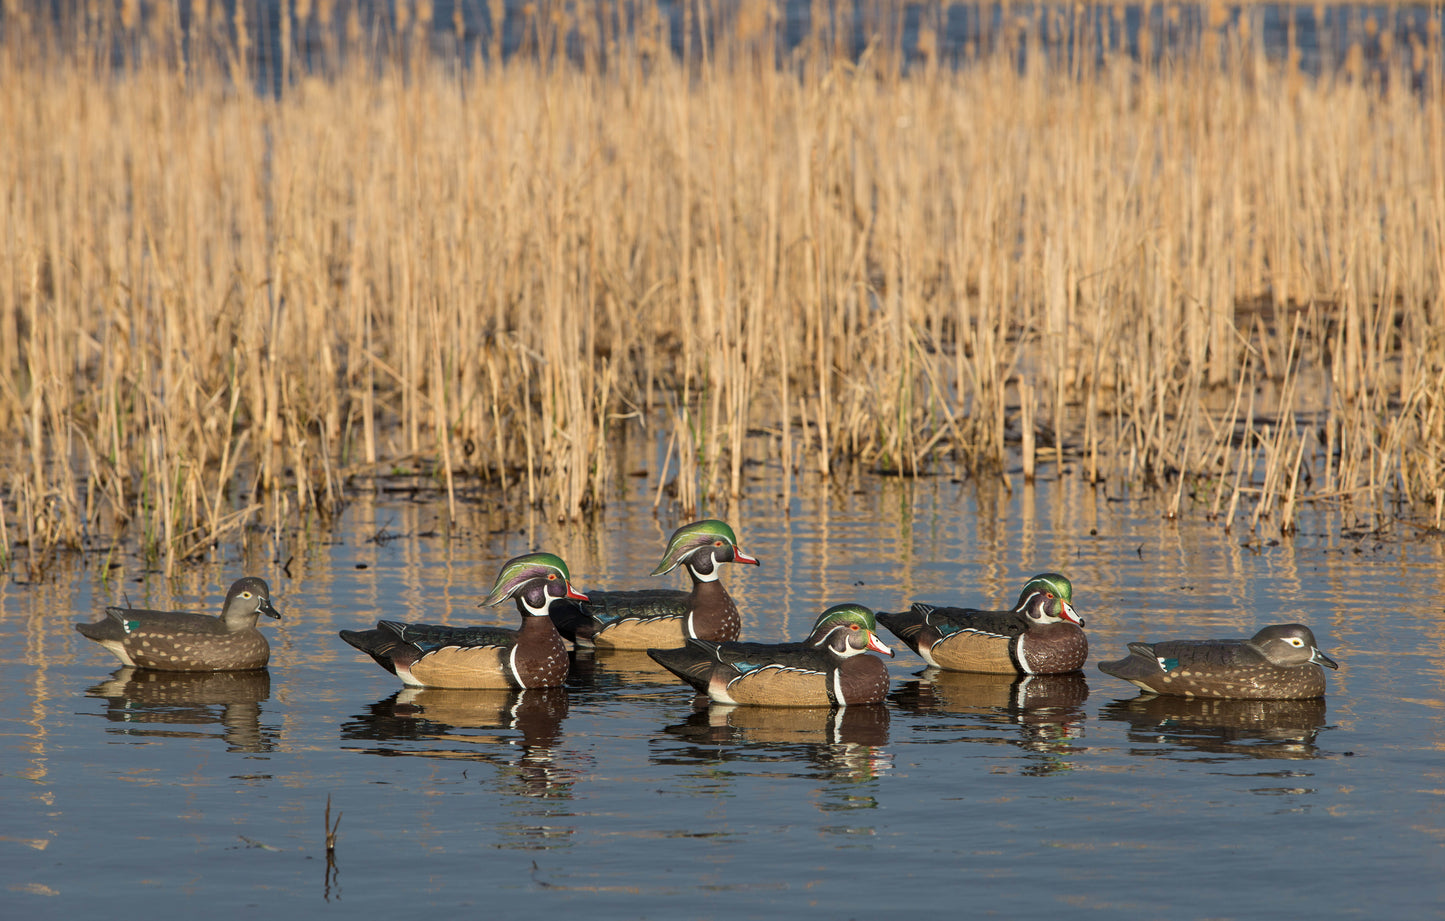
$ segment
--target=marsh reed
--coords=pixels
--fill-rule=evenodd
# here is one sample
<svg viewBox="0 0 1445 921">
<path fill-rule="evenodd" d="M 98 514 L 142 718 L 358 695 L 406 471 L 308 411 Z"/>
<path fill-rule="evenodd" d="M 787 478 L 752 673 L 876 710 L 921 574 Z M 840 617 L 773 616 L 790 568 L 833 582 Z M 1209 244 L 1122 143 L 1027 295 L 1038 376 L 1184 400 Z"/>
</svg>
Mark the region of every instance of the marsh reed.
<svg viewBox="0 0 1445 921">
<path fill-rule="evenodd" d="M 250 528 L 331 515 L 367 478 L 395 471 L 427 474 L 454 505 L 463 482 L 570 517 L 605 503 L 614 470 L 608 443 L 623 426 L 654 433 L 670 459 L 661 475 L 682 512 L 725 509 L 746 493 L 746 460 L 780 461 L 803 478 L 830 477 L 844 461 L 886 473 L 1009 471 L 1020 450 L 1026 476 L 1053 464 L 1103 483 L 1157 485 L 1163 514 L 1193 507 L 1252 528 L 1290 529 L 1301 501 L 1355 501 L 1377 527 L 1402 510 L 1440 524 L 1445 498 L 1445 143 L 1440 9 L 1410 31 L 1368 22 L 1345 58 L 1306 74 L 1296 52 L 1267 56 L 1251 7 L 1204 6 L 1202 28 L 1161 54 L 1149 44 L 1182 8 L 1151 5 L 1136 49 L 1069 26 L 1082 7 L 1025 8 L 951 60 L 939 47 L 949 6 L 925 8 L 906 30 L 893 5 L 860 6 L 784 48 L 774 7 L 762 2 L 690 4 L 684 47 L 674 50 L 663 11 L 647 3 L 530 6 L 519 12 L 521 48 L 503 55 L 496 33 L 473 47 L 457 19 L 456 52 L 440 47 L 429 4 L 396 3 L 385 23 L 360 22 L 355 8 L 326 2 L 280 4 L 280 60 L 254 54 L 254 10 L 194 0 L 184 24 L 171 5 L 87 5 L 53 23 L 7 1 L 0 32 L 0 414 L 10 447 L 0 471 L 0 549 L 40 567 L 51 552 L 131 535 L 167 567 Z M 870 27 L 856 54 L 848 23 Z"/>
</svg>

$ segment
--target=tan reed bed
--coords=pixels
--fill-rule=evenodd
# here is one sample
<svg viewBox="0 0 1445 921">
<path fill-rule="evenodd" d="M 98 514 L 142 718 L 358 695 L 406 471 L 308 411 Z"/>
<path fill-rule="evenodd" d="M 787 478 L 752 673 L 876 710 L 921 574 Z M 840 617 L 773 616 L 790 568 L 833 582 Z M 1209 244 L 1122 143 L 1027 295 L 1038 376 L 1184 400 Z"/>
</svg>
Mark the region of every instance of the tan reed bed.
<svg viewBox="0 0 1445 921">
<path fill-rule="evenodd" d="M 501 495 L 573 517 L 604 502 L 613 471 L 608 442 L 623 425 L 661 433 L 678 511 L 725 510 L 745 493 L 744 462 L 781 459 L 805 477 L 828 476 L 845 457 L 885 472 L 1006 469 L 1017 447 L 1027 474 L 1054 462 L 1101 481 L 1157 483 L 1165 514 L 1192 508 L 1289 531 L 1302 500 L 1356 501 L 1375 525 L 1400 498 L 1438 525 L 1445 499 L 1445 171 L 1439 14 L 1410 48 L 1369 32 L 1355 57 L 1316 80 L 1263 57 L 1249 15 L 1226 17 L 1155 67 L 1103 48 L 1099 68 L 1074 67 L 1037 45 L 1069 7 L 1013 22 L 965 67 L 942 66 L 929 19 L 911 49 L 884 34 L 858 61 L 832 53 L 836 37 L 820 32 L 778 69 L 766 6 L 728 5 L 683 62 L 666 53 L 661 15 L 646 5 L 625 7 L 632 25 L 558 15 L 532 23 L 535 53 L 465 66 L 427 49 L 428 6 L 408 7 L 382 36 L 327 4 L 294 4 L 282 34 L 323 26 L 329 65 L 308 77 L 287 54 L 280 99 L 259 95 L 233 22 L 197 16 L 187 37 L 168 15 L 77 21 L 56 34 L 8 7 L 0 59 L 0 336 L 4 557 L 23 545 L 33 568 L 55 549 L 131 535 L 168 566 L 249 528 L 329 515 L 372 472 L 429 471 L 450 500 L 478 477 Z M 545 53 L 564 32 L 579 38 L 580 63 Z M 125 50 L 118 67 L 96 49 L 115 41 Z M 177 64 L 182 38 L 199 51 Z"/>
</svg>

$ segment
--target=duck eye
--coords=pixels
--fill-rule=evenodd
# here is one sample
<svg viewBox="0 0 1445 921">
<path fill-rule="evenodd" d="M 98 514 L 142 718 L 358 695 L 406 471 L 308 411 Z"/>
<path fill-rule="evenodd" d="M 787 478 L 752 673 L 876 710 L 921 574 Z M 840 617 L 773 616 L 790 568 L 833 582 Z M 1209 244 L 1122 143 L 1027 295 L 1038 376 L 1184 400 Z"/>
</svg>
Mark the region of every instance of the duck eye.
<svg viewBox="0 0 1445 921">
<path fill-rule="evenodd" d="M 240 597 L 248 599 L 252 597 L 252 593 L 249 591 L 244 591 L 240 593 Z"/>
<path fill-rule="evenodd" d="M 555 581 L 558 577 L 556 573 L 548 573 L 546 578 L 550 581 Z"/>
<path fill-rule="evenodd" d="M 714 541 L 714 547 L 722 547 L 725 543 L 722 539 L 718 539 Z"/>
<path fill-rule="evenodd" d="M 1302 640 L 1296 637 L 1286 639 L 1290 645 L 1298 648 L 1304 645 Z"/>
<path fill-rule="evenodd" d="M 849 624 L 849 630 L 856 632 L 861 628 L 856 624 Z"/>
</svg>

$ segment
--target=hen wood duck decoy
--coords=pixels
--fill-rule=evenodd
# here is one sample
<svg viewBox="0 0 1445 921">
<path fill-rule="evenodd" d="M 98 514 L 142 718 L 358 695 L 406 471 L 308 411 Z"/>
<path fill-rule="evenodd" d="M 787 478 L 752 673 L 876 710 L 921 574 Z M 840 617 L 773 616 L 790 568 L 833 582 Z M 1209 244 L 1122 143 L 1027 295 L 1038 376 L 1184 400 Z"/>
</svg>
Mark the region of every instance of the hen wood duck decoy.
<svg viewBox="0 0 1445 921">
<path fill-rule="evenodd" d="M 1334 669 L 1339 665 L 1320 650 L 1311 629 L 1298 623 L 1266 626 L 1249 639 L 1177 640 L 1152 643 L 1138 642 L 1128 644 L 1129 654 L 1126 658 L 1098 664 L 1101 671 L 1130 682 L 1150 693 L 1172 696 L 1267 700 L 1320 698 L 1326 690 L 1323 666 Z"/>
<path fill-rule="evenodd" d="M 234 582 L 228 592 L 220 615 L 107 607 L 105 617 L 98 622 L 74 624 L 76 630 L 114 654 L 124 665 L 153 670 L 190 672 L 251 670 L 265 667 L 269 660 L 269 643 L 256 626 L 259 614 L 280 618 L 280 613 L 272 606 L 267 582 L 259 577 L 245 577 Z"/>
<path fill-rule="evenodd" d="M 579 646 L 636 650 L 681 646 L 688 638 L 721 642 L 737 640 L 741 625 L 738 609 L 719 579 L 720 564 L 731 562 L 759 565 L 759 560 L 742 552 L 732 529 L 723 521 L 708 519 L 685 525 L 672 534 L 662 561 L 651 575 L 662 576 L 682 564 L 693 582 L 691 592 L 665 589 L 589 592 L 590 603 L 554 605 L 551 618 L 561 634 Z"/>
<path fill-rule="evenodd" d="M 719 643 L 689 638 L 685 647 L 674 649 L 648 649 L 648 655 L 712 701 L 725 704 L 809 707 L 842 706 L 883 702 L 889 687 L 889 672 L 881 660 L 864 654 L 868 649 L 891 656 L 893 652 L 877 637 L 875 616 L 870 609 L 853 603 L 830 607 L 820 615 L 807 639 L 801 643 L 769 644 L 728 642 Z"/>
<path fill-rule="evenodd" d="M 548 616 L 551 605 L 562 597 L 586 602 L 587 596 L 573 589 L 565 561 L 550 553 L 533 553 L 514 558 L 503 567 L 483 605 L 492 607 L 514 596 L 523 621 L 519 631 L 498 627 L 461 627 L 379 621 L 373 630 L 339 632 L 342 639 L 368 655 L 408 686 L 456 688 L 523 688 L 560 686 L 568 674 L 567 649 Z"/>
<path fill-rule="evenodd" d="M 1068 578 L 1056 573 L 1046 573 L 1035 576 L 1025 585 L 1012 611 L 987 611 L 914 603 L 907 613 L 879 613 L 876 620 L 914 650 L 928 665 L 947 670 L 999 674 L 1062 674 L 1080 669 L 1087 659 L 1088 645 L 1081 620 L 1072 606 L 1072 586 Z"/>
</svg>

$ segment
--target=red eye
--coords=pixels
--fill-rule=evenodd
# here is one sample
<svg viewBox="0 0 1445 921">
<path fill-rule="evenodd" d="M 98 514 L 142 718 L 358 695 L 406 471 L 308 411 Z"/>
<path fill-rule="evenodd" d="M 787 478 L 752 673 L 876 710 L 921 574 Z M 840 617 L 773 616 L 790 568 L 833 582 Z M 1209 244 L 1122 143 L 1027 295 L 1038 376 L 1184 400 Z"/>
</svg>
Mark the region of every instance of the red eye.
<svg viewBox="0 0 1445 921">
<path fill-rule="evenodd" d="M 556 573 L 549 573 L 546 578 L 550 581 L 555 581 L 558 577 Z"/>
<path fill-rule="evenodd" d="M 1046 595 L 1047 598 L 1052 599 L 1056 596 L 1051 592 L 1047 592 Z"/>
<path fill-rule="evenodd" d="M 856 632 L 861 628 L 856 624 L 850 624 L 848 628 L 852 631 Z"/>
<path fill-rule="evenodd" d="M 724 546 L 724 541 L 720 539 L 714 541 L 714 546 L 719 547 Z"/>
</svg>

